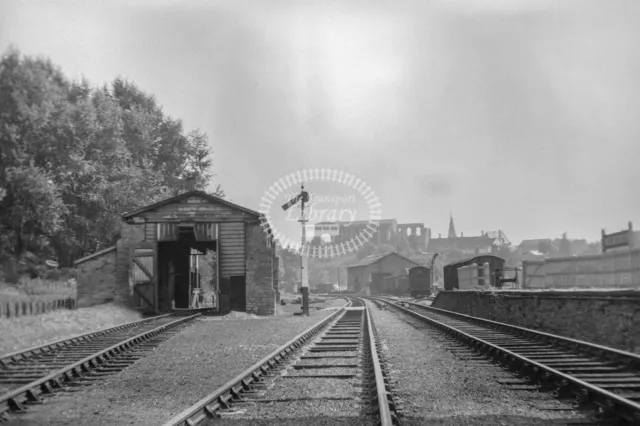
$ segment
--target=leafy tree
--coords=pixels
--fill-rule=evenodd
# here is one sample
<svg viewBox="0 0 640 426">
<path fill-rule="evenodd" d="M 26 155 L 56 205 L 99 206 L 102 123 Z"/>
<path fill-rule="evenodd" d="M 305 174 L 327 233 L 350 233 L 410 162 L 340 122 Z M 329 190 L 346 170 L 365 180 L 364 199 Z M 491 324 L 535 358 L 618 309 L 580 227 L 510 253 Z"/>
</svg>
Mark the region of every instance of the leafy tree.
<svg viewBox="0 0 640 426">
<path fill-rule="evenodd" d="M 13 47 L 0 60 L 0 217 L 0 255 L 18 257 L 28 250 L 46 256 L 53 255 L 62 266 L 71 266 L 73 260 L 114 243 L 118 236 L 118 226 L 122 212 L 192 189 L 207 190 L 213 176 L 211 154 L 207 135 L 197 130 L 185 133 L 181 122 L 164 114 L 154 97 L 145 93 L 132 83 L 116 78 L 110 87 L 92 88 L 86 80 L 78 82 L 70 81 L 47 59 L 24 57 Z M 224 193 L 218 185 L 210 192 L 223 197 Z"/>
</svg>

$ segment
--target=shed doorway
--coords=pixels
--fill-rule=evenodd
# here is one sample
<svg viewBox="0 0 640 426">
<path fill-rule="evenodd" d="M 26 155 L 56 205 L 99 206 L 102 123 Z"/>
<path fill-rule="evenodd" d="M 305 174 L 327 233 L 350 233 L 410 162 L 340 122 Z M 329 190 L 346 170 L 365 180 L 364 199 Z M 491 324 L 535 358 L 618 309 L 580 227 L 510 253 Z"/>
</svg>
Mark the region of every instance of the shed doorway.
<svg viewBox="0 0 640 426">
<path fill-rule="evenodd" d="M 215 297 L 217 290 L 217 272 L 210 269 L 217 269 L 216 262 L 208 263 L 204 258 L 211 259 L 211 253 L 217 261 L 217 241 L 202 241 L 196 237 L 194 226 L 179 226 L 176 231 L 172 241 L 158 241 L 158 270 L 159 298 L 158 302 L 160 312 L 169 312 L 175 309 L 187 309 L 197 307 L 215 307 L 216 302 Z M 213 300 L 206 300 L 209 295 Z"/>
</svg>

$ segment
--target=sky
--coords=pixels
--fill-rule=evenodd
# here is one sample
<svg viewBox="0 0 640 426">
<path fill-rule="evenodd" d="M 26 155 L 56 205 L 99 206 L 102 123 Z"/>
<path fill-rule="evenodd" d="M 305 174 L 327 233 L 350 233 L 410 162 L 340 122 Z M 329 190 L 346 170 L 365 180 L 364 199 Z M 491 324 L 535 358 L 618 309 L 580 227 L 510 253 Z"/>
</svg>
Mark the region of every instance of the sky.
<svg viewBox="0 0 640 426">
<path fill-rule="evenodd" d="M 602 228 L 610 232 L 626 229 L 630 220 L 640 229 L 640 197 L 635 190 L 640 182 L 640 28 L 637 24 L 640 2 L 609 0 L 387 0 L 357 1 L 213 0 L 209 1 L 139 0 L 82 1 L 4 0 L 0 3 L 0 50 L 12 44 L 25 54 L 47 56 L 71 78 L 84 77 L 98 86 L 120 76 L 133 81 L 145 91 L 154 94 L 166 113 L 182 120 L 187 130 L 198 128 L 208 134 L 214 154 L 215 182 L 220 183 L 233 202 L 258 210 L 265 191 L 279 178 L 303 169 L 327 168 L 357 175 L 378 195 L 383 217 L 405 222 L 423 222 L 435 235 L 447 233 L 450 213 L 465 236 L 500 228 L 515 245 L 523 239 L 557 237 L 566 231 L 570 238 L 598 239 Z"/>
</svg>

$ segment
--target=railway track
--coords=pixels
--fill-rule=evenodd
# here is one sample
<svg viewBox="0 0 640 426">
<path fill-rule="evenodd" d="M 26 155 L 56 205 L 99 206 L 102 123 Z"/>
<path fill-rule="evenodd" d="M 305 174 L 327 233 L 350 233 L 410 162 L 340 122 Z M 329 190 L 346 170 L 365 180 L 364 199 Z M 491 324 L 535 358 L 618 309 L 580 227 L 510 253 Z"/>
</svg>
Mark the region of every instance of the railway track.
<svg viewBox="0 0 640 426">
<path fill-rule="evenodd" d="M 561 399 L 575 398 L 575 408 L 594 408 L 599 419 L 617 424 L 640 425 L 640 356 L 630 353 L 586 342 L 515 326 L 408 302 L 373 297 L 369 299 L 379 304 L 383 303 L 435 327 L 460 341 L 468 347 L 516 372 L 518 376 Z"/>
<path fill-rule="evenodd" d="M 200 314 L 177 318 L 178 317 L 168 314 L 129 323 L 9 354 L 0 357 L 0 422 L 10 414 L 24 412 L 29 405 L 42 403 L 42 398 L 59 391 L 90 384 L 94 381 L 125 368 L 144 356 L 145 352 L 150 350 L 179 331 Z"/>
<path fill-rule="evenodd" d="M 373 323 L 365 304 L 361 299 L 351 298 L 349 304 L 299 335 L 230 381 L 167 422 L 164 426 L 172 426 L 231 423 L 235 425 L 282 424 L 323 424 L 376 425 L 389 426 L 396 423 L 395 411 L 385 378 L 385 370 L 379 355 Z"/>
</svg>

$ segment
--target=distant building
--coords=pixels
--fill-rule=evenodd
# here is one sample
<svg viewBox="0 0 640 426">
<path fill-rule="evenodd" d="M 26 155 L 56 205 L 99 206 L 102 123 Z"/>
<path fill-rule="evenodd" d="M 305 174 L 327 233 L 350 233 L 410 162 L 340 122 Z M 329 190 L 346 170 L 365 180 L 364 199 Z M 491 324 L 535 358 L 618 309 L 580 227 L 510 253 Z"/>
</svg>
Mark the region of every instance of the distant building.
<svg viewBox="0 0 640 426">
<path fill-rule="evenodd" d="M 377 231 L 370 241 L 375 244 L 389 244 L 394 245 L 404 239 L 408 242 L 411 248 L 415 250 L 424 250 L 430 237 L 431 233 L 430 229 L 425 227 L 423 223 L 406 223 L 398 224 L 395 219 L 383 219 L 378 221 L 379 225 Z M 369 225 L 369 221 L 356 221 L 352 222 L 321 222 L 316 224 L 313 229 L 314 235 L 313 244 L 328 243 L 337 244 L 348 241 L 359 236 L 366 230 Z"/>
<path fill-rule="evenodd" d="M 541 246 L 545 246 L 550 247 L 552 243 L 552 239 L 546 238 L 548 239 L 531 239 L 523 240 L 518 247 L 519 250 L 523 252 L 530 251 L 538 251 Z"/>
<path fill-rule="evenodd" d="M 359 291 L 364 290 L 372 278 L 372 274 L 374 281 L 376 276 L 389 275 L 397 275 L 405 272 L 405 268 L 409 268 L 420 265 L 394 252 L 389 252 L 384 254 L 370 256 L 353 265 L 347 267 L 347 280 L 348 290 Z M 373 287 L 372 293 L 376 292 Z"/>
<path fill-rule="evenodd" d="M 481 236 L 470 236 L 466 237 L 462 234 L 458 237 L 456 233 L 453 217 L 450 217 L 449 230 L 447 238 L 431 238 L 428 242 L 427 251 L 430 253 L 443 253 L 457 251 L 467 255 L 489 254 L 493 252 L 497 246 L 504 245 L 510 245 L 510 243 L 502 231 L 485 232 L 481 231 Z"/>
<path fill-rule="evenodd" d="M 523 253 L 522 252 L 521 259 L 524 261 L 539 260 L 544 259 L 544 253 L 540 252 L 536 250 L 530 250 L 532 251 L 527 251 Z"/>
</svg>

